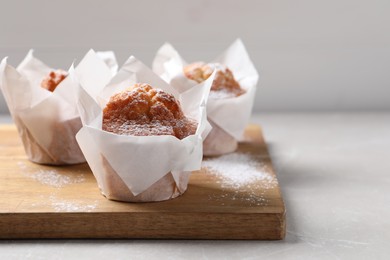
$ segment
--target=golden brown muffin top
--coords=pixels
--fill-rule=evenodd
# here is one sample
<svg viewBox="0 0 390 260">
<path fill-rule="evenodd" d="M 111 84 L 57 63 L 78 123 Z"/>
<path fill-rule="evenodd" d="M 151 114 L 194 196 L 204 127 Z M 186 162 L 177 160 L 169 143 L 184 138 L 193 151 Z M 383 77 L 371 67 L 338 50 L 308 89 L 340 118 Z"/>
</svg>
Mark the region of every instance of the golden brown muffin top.
<svg viewBox="0 0 390 260">
<path fill-rule="evenodd" d="M 43 79 L 41 83 L 41 87 L 53 92 L 58 85 L 66 78 L 68 74 L 66 71 L 62 70 L 58 69 L 60 70 L 52 71 Z"/>
<path fill-rule="evenodd" d="M 217 71 L 215 78 L 211 87 L 210 97 L 215 99 L 235 97 L 239 96 L 245 93 L 245 90 L 242 89 L 239 84 L 235 79 L 230 69 L 219 64 L 208 64 L 201 62 L 195 62 L 184 67 L 183 70 L 186 77 L 200 83 L 206 80 L 212 73 L 215 67 Z"/>
<path fill-rule="evenodd" d="M 124 135 L 146 136 L 155 135 L 172 135 L 182 139 L 189 135 L 194 134 L 196 130 L 197 124 L 194 120 L 186 118 L 178 102 L 173 95 L 167 93 L 160 89 L 156 88 L 144 83 L 137 83 L 129 88 L 112 96 L 103 111 L 103 130 L 114 133 Z"/>
</svg>

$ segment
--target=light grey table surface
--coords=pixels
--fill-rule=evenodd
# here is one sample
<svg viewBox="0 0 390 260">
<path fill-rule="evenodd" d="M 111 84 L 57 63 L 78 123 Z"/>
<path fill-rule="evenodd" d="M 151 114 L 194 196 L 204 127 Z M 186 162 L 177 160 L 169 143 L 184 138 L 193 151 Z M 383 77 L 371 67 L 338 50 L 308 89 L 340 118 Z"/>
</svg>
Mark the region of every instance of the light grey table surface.
<svg viewBox="0 0 390 260">
<path fill-rule="evenodd" d="M 232 259 L 257 259 L 261 258 L 284 259 L 390 259 L 390 113 L 328 113 L 274 114 L 258 114 L 252 117 L 252 122 L 262 125 L 283 194 L 287 210 L 287 235 L 284 241 L 250 241 L 136 240 L 44 240 L 0 241 L 0 259 L 73 259 L 77 258 L 96 259 Z M 10 122 L 9 117 L 2 116 L 0 122 Z"/>
</svg>

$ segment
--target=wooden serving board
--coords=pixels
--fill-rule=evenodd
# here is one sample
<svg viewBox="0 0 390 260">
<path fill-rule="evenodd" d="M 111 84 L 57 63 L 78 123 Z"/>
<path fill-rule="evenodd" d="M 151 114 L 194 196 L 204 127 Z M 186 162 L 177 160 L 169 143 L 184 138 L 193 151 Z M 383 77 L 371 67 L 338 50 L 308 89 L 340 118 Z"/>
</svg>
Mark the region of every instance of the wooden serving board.
<svg viewBox="0 0 390 260">
<path fill-rule="evenodd" d="M 261 131 L 260 127 L 251 124 L 246 130 L 246 141 L 240 144 L 237 153 L 246 156 L 253 156 L 262 177 L 245 186 L 236 187 L 221 174 L 217 175 L 214 168 L 205 168 L 192 174 L 187 191 L 180 197 L 169 201 L 149 203 L 126 203 L 107 200 L 100 192 L 94 177 L 87 164 L 62 167 L 52 167 L 35 164 L 27 160 L 15 127 L 11 125 L 1 125 L 0 133 L 0 239 L 27 238 L 151 238 L 174 239 L 262 239 L 266 240 L 283 239 L 285 235 L 285 208 L 279 187 Z M 219 169 L 227 168 L 219 162 Z M 218 167 L 218 158 L 211 158 L 216 162 Z M 238 170 L 246 167 L 237 167 Z M 207 164 L 212 165 L 213 161 Z"/>
</svg>

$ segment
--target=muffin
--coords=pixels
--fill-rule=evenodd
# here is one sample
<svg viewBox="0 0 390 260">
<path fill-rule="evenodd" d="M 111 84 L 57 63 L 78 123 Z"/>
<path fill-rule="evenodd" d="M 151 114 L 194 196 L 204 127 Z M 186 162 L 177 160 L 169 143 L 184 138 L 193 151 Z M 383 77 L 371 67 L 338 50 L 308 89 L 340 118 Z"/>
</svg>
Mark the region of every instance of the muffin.
<svg viewBox="0 0 390 260">
<path fill-rule="evenodd" d="M 79 109 L 83 126 L 76 136 L 78 142 L 96 179 L 101 192 L 107 199 L 130 202 L 147 202 L 169 200 L 177 197 L 186 191 L 191 172 L 201 169 L 203 137 L 207 135 L 209 128 L 206 117 L 206 103 L 214 74 L 197 88 L 190 93 L 179 93 L 136 58 L 130 57 L 115 76 L 108 82 L 97 81 L 93 75 L 100 75 L 101 70 L 93 64 L 94 59 L 86 57 L 84 69 L 79 91 Z"/>
<path fill-rule="evenodd" d="M 189 92 L 196 87 L 196 85 L 208 78 L 213 71 L 216 73 L 210 92 L 207 104 L 207 118 L 213 128 L 207 138 L 205 139 L 203 147 L 204 155 L 209 156 L 215 156 L 224 154 L 235 151 L 238 145 L 238 141 L 242 140 L 244 131 L 250 118 L 251 112 L 253 106 L 258 78 L 258 74 L 241 40 L 238 39 L 232 44 L 217 58 L 209 63 L 201 62 L 197 62 L 189 64 L 183 59 L 175 48 L 168 43 L 164 44 L 158 51 L 153 62 L 153 70 L 176 89 L 181 93 Z"/>
<path fill-rule="evenodd" d="M 174 96 L 144 83 L 138 83 L 119 93 L 113 95 L 103 110 L 102 130 L 120 135 L 139 136 L 149 136 L 172 135 L 179 139 L 195 134 L 197 123 L 193 120 L 185 117 L 179 103 Z M 180 195 L 182 189 L 178 189 L 172 175 L 168 173 L 145 191 L 135 196 L 134 196 L 103 155 L 102 160 L 106 172 L 105 179 L 107 186 L 105 196 L 110 199 L 114 200 L 138 202 L 143 201 L 153 201 L 164 200 L 174 198 Z M 180 176 L 185 179 L 179 183 L 188 183 L 189 173 L 185 173 Z"/>
<path fill-rule="evenodd" d="M 53 70 L 41 61 L 33 56 L 32 49 L 17 68 L 15 68 L 7 64 L 6 60 L 3 60 L 2 65 L 1 76 L 3 79 L 0 84 L 8 106 L 21 139 L 28 159 L 36 163 L 52 165 L 65 165 L 83 163 L 85 159 L 75 139 L 75 135 L 82 125 L 76 106 L 76 98 L 73 98 L 72 92 L 77 88 L 67 77 L 67 72 L 60 70 Z M 58 91 L 54 91 L 59 85 L 64 86 Z"/>
<path fill-rule="evenodd" d="M 245 90 L 241 88 L 239 84 L 235 79 L 231 70 L 222 64 L 216 63 L 212 64 L 212 63 L 207 64 L 203 62 L 197 62 L 184 66 L 183 72 L 186 77 L 199 83 L 209 78 L 213 71 L 216 70 L 216 74 L 210 90 L 209 98 L 214 100 L 230 98 L 235 98 L 245 93 Z M 204 141 L 203 147 L 204 155 L 209 156 L 213 156 L 233 152 L 237 149 L 238 143 L 236 139 L 210 120 L 212 126 L 212 130 Z"/>
<path fill-rule="evenodd" d="M 49 144 L 45 146 L 40 145 L 20 118 L 15 119 L 26 152 L 31 161 L 42 164 L 56 165 L 75 164 L 85 162 L 85 159 L 74 137 L 75 135 L 82 125 L 79 117 L 77 115 L 73 118 L 62 120 L 44 120 L 45 116 L 43 115 L 42 120 L 42 124 L 46 126 L 48 132 L 52 132 L 54 133 Z M 61 69 L 51 70 L 42 80 L 40 86 L 52 93 L 68 75 L 68 72 Z M 59 108 L 53 107 L 50 109 L 57 110 Z"/>
</svg>

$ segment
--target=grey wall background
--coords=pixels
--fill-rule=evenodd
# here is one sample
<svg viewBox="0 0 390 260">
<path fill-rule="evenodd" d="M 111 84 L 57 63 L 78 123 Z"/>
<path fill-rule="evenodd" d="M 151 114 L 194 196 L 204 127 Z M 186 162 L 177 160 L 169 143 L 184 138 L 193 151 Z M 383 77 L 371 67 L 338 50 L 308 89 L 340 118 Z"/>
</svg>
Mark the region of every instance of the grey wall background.
<svg viewBox="0 0 390 260">
<path fill-rule="evenodd" d="M 241 37 L 261 75 L 254 111 L 323 111 L 390 110 L 390 1 L 386 0 L 295 0 L 253 1 L 209 0 L 187 1 L 178 0 L 158 1 L 143 0 L 131 1 L 109 1 L 105 0 L 83 1 L 70 0 L 64 1 L 2 1 L 0 3 L 0 57 L 9 56 L 10 64 L 17 65 L 30 48 L 35 48 L 37 56 L 53 67 L 68 68 L 74 58 L 80 59 L 89 48 L 115 51 L 120 64 L 124 62 L 131 53 L 150 65 L 157 49 L 166 41 L 173 43 L 188 61 L 213 59 L 236 38 Z M 0 112 L 8 111 L 0 93 Z"/>
</svg>

